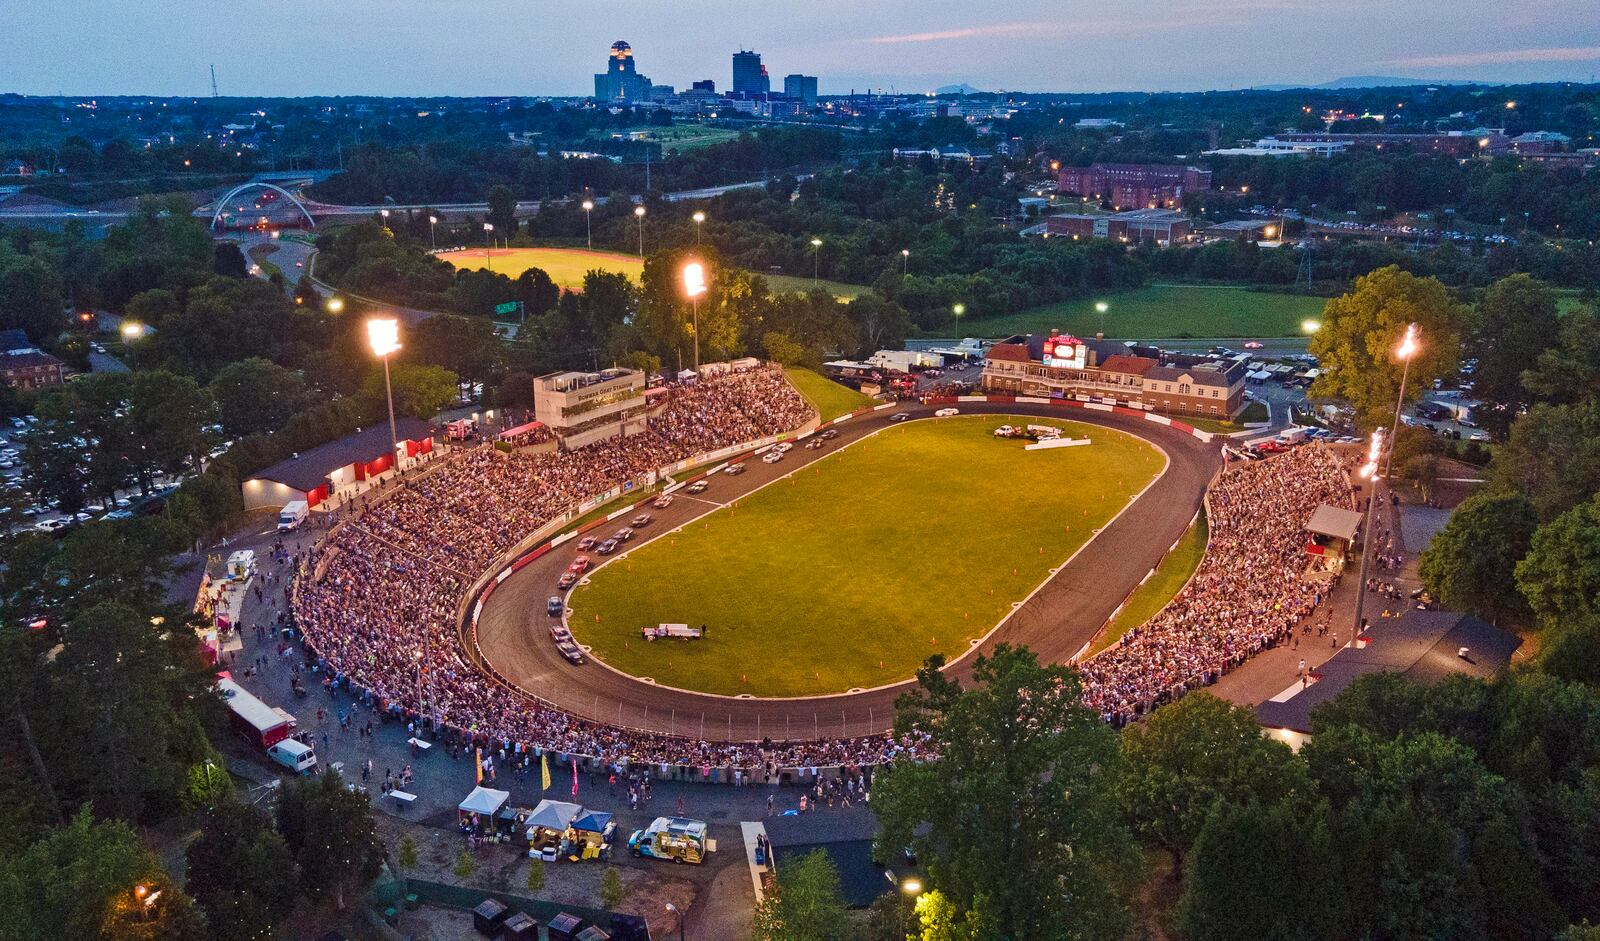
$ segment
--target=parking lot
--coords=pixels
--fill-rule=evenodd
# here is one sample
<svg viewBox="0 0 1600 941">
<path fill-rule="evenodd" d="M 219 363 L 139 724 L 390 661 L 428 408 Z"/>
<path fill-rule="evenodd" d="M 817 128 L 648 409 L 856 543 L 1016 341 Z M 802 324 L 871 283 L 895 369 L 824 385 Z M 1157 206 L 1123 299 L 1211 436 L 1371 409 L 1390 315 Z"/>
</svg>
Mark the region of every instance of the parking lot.
<svg viewBox="0 0 1600 941">
<path fill-rule="evenodd" d="M 28 487 L 24 454 L 27 437 L 38 424 L 34 416 L 6 419 L 0 426 L 0 490 L 5 494 L 0 503 L 0 524 L 13 534 L 31 529 L 54 534 L 63 534 L 78 524 L 93 519 L 115 519 L 132 517 L 143 504 L 161 505 L 155 502 L 173 491 L 182 480 L 177 477 L 157 476 L 150 493 L 142 493 L 136 488 L 119 489 L 108 503 L 93 498 L 83 508 L 71 514 L 62 511 L 56 501 L 39 499 Z"/>
</svg>

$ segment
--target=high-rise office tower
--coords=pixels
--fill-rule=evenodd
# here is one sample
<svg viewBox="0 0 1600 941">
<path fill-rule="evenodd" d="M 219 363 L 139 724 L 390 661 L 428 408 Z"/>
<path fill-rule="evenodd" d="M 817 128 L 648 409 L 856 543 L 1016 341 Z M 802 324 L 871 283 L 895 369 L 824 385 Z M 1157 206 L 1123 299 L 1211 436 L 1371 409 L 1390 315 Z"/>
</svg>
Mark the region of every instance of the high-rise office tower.
<svg viewBox="0 0 1600 941">
<path fill-rule="evenodd" d="M 595 98 L 604 101 L 641 101 L 649 98 L 651 83 L 647 77 L 636 72 L 631 46 L 625 41 L 617 40 L 610 48 L 607 71 L 595 74 Z"/>
<path fill-rule="evenodd" d="M 756 52 L 741 50 L 732 56 L 732 93 L 736 95 L 745 94 L 753 95 L 770 93 L 770 82 L 765 68 L 762 64 L 760 54 Z"/>
<path fill-rule="evenodd" d="M 816 106 L 818 77 L 796 73 L 788 75 L 784 78 L 784 95 L 789 98 L 796 99 L 804 109 L 808 110 Z"/>
</svg>

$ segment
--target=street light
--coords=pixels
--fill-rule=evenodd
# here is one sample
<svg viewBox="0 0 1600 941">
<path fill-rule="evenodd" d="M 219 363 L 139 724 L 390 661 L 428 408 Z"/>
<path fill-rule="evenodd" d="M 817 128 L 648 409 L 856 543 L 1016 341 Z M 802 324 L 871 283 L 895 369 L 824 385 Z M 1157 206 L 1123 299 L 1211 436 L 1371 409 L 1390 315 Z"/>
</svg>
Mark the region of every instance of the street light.
<svg viewBox="0 0 1600 941">
<path fill-rule="evenodd" d="M 697 211 L 693 213 L 692 218 L 696 225 L 696 237 L 697 245 L 701 244 L 701 235 L 702 225 L 706 218 L 704 211 Z"/>
<path fill-rule="evenodd" d="M 325 306 L 327 311 L 332 314 L 337 314 L 343 311 L 344 303 L 341 298 L 335 296 L 328 299 Z"/>
<path fill-rule="evenodd" d="M 389 421 L 391 432 L 391 456 L 397 449 L 398 439 L 394 411 L 389 363 L 390 356 L 401 348 L 399 341 L 398 320 L 393 318 L 372 318 L 367 321 L 368 340 L 373 353 L 383 361 Z"/>
<path fill-rule="evenodd" d="M 1309 334 L 1314 334 L 1320 330 L 1321 325 L 1320 321 L 1313 319 L 1307 319 L 1302 321 L 1301 328 L 1304 333 Z"/>
<path fill-rule="evenodd" d="M 953 305 L 952 311 L 954 316 L 958 319 L 965 314 L 966 310 L 964 303 L 957 303 Z"/>
<path fill-rule="evenodd" d="M 901 249 L 902 261 L 902 276 L 905 277 L 908 271 L 909 249 Z"/>
<path fill-rule="evenodd" d="M 592 251 L 592 235 L 591 214 L 595 204 L 592 200 L 586 199 L 581 204 L 586 216 L 586 233 L 587 247 Z"/>
<path fill-rule="evenodd" d="M 698 298 L 707 291 L 707 287 L 704 267 L 700 262 L 691 260 L 682 268 L 682 278 L 686 295 L 691 301 L 693 313 L 694 353 L 694 369 L 698 375 L 699 368 Z"/>
<path fill-rule="evenodd" d="M 494 231 L 494 224 L 485 222 L 483 226 L 486 236 L 486 243 L 488 243 L 488 247 L 486 247 L 485 254 L 488 271 L 492 274 L 492 251 L 493 247 L 492 240 L 492 234 Z"/>
<path fill-rule="evenodd" d="M 638 241 L 639 247 L 638 254 L 642 258 L 644 254 L 643 247 L 643 221 L 646 213 L 646 209 L 643 205 L 635 206 L 634 213 L 638 221 Z"/>
<path fill-rule="evenodd" d="M 666 912 L 677 914 L 680 941 L 684 941 L 684 913 L 672 903 L 668 901 L 665 905 Z"/>
<path fill-rule="evenodd" d="M 430 247 L 436 250 L 436 242 L 435 227 L 439 218 L 435 215 L 429 215 L 430 231 Z"/>
<path fill-rule="evenodd" d="M 144 337 L 146 333 L 146 326 L 137 321 L 125 320 L 121 325 L 120 330 L 121 334 L 125 341 L 130 342 L 135 341 Z"/>
<path fill-rule="evenodd" d="M 813 281 L 814 287 L 819 278 L 820 262 L 820 249 L 824 242 L 819 238 L 812 238 L 809 244 L 813 247 L 814 263 L 814 272 Z"/>
<path fill-rule="evenodd" d="M 1356 586 L 1357 592 L 1351 640 L 1353 644 L 1363 627 L 1363 612 L 1371 544 L 1372 522 L 1377 500 L 1377 474 L 1379 457 L 1383 448 L 1382 431 L 1380 427 L 1372 432 L 1366 461 L 1359 471 L 1359 476 L 1371 482 L 1363 534 L 1362 559 L 1358 581 Z"/>
<path fill-rule="evenodd" d="M 901 887 L 903 892 L 908 895 L 913 896 L 920 894 L 923 888 L 922 884 L 919 879 L 909 878 L 902 882 Z"/>
</svg>

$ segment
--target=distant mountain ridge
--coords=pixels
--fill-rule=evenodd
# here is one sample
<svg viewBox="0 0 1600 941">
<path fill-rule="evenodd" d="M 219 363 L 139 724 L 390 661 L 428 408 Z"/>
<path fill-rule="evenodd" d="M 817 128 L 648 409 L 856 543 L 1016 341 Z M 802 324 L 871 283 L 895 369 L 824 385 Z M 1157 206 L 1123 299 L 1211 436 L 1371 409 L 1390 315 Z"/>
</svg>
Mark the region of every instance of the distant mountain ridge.
<svg viewBox="0 0 1600 941">
<path fill-rule="evenodd" d="M 1347 76 L 1319 84 L 1281 84 L 1252 86 L 1250 90 L 1281 91 L 1300 89 L 1331 90 L 1350 90 L 1401 87 L 1432 86 L 1455 86 L 1481 84 L 1495 84 L 1466 80 L 1444 79 L 1425 79 L 1383 76 Z"/>
</svg>

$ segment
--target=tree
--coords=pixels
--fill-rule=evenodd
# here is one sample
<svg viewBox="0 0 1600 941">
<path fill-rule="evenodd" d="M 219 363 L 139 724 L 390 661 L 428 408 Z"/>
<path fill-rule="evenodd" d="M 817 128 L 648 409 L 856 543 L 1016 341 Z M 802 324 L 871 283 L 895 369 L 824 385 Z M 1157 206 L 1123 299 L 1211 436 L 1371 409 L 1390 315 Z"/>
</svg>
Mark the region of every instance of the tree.
<svg viewBox="0 0 1600 941">
<path fill-rule="evenodd" d="M 142 370 L 135 373 L 128 408 L 128 422 L 137 435 L 148 468 L 168 472 L 176 472 L 189 468 L 198 470 L 214 438 L 206 429 L 215 421 L 215 404 L 205 390 L 191 376 L 174 374 L 165 370 Z"/>
<path fill-rule="evenodd" d="M 426 420 L 458 401 L 457 376 L 443 367 L 397 363 L 390 366 L 394 405 L 396 415 L 408 415 Z M 384 402 L 385 390 L 383 367 L 378 365 L 369 375 L 363 387 L 363 395 L 380 403 Z"/>
<path fill-rule="evenodd" d="M 1532 397 L 1522 380 L 1523 372 L 1557 342 L 1560 331 L 1555 294 L 1549 287 L 1525 274 L 1517 274 L 1492 283 L 1479 302 L 1469 348 L 1476 361 L 1473 395 L 1484 403 L 1473 410 L 1475 419 L 1499 440 L 1505 436 L 1515 416 L 1531 403 Z"/>
<path fill-rule="evenodd" d="M 397 863 L 401 869 L 414 869 L 418 863 L 418 848 L 414 837 L 408 833 L 402 838 L 397 857 Z"/>
<path fill-rule="evenodd" d="M 55 338 L 65 324 L 65 315 L 59 279 L 48 265 L 36 258 L 20 258 L 8 266 L 0 265 L 0 330 L 21 329 L 36 342 L 46 342 Z"/>
<path fill-rule="evenodd" d="M 1541 521 L 1551 520 L 1600 491 L 1600 400 L 1564 404 L 1537 404 L 1512 424 L 1510 439 L 1495 450 L 1488 473 L 1492 488 L 1520 491 L 1533 505 Z"/>
<path fill-rule="evenodd" d="M 1528 553 L 1537 523 L 1533 505 L 1519 493 L 1477 493 L 1462 503 L 1422 554 L 1418 571 L 1427 589 L 1449 609 L 1467 611 L 1495 621 L 1528 610 L 1520 594 L 1515 591 L 1515 566 Z"/>
<path fill-rule="evenodd" d="M 44 938 L 66 938 L 105 941 L 156 939 L 163 941 L 198 941 L 209 936 L 189 896 L 169 879 L 156 856 L 142 846 L 132 828 L 120 821 L 96 821 L 86 806 L 65 826 L 56 829 L 18 856 L 0 860 L 0 941 L 31 941 Z"/>
<path fill-rule="evenodd" d="M 258 357 L 254 357 L 228 364 L 219 371 L 208 386 L 209 393 L 215 402 L 219 418 L 225 432 L 234 438 L 277 430 L 305 404 L 307 395 L 306 384 L 300 373 Z"/>
<path fill-rule="evenodd" d="M 599 892 L 601 907 L 608 911 L 615 911 L 624 900 L 626 892 L 618 870 L 615 866 L 608 866 L 603 875 Z"/>
<path fill-rule="evenodd" d="M 487 193 L 487 221 L 494 226 L 494 237 L 508 239 L 515 233 L 516 227 L 515 211 L 517 204 L 516 193 L 508 186 L 498 184 L 490 187 Z"/>
<path fill-rule="evenodd" d="M 1542 401 L 1560 403 L 1593 402 L 1600 398 L 1600 316 L 1593 306 L 1584 306 L 1570 312 L 1560 320 L 1559 340 L 1554 346 L 1543 351 L 1534 365 L 1522 374 L 1522 381 L 1530 393 Z"/>
<path fill-rule="evenodd" d="M 187 889 L 206 912 L 214 937 L 239 941 L 270 937 L 278 922 L 295 904 L 294 864 L 284 839 L 273 829 L 270 817 L 255 807 L 230 800 L 213 807 L 202 820 L 197 837 L 186 850 Z"/>
<path fill-rule="evenodd" d="M 347 789 L 338 773 L 327 772 L 310 781 L 296 781 L 284 787 L 278 809 L 278 827 L 300 870 L 299 885 L 302 892 L 315 899 L 332 895 L 339 910 L 344 910 L 346 899 L 357 893 L 377 876 L 384 856 L 367 795 Z"/>
<path fill-rule="evenodd" d="M 1600 494 L 1568 511 L 1535 531 L 1526 557 L 1515 567 L 1516 584 L 1534 613 L 1546 624 L 1570 620 L 1590 621 L 1600 614 Z"/>
<path fill-rule="evenodd" d="M 1281 802 L 1306 787 L 1302 768 L 1286 745 L 1263 737 L 1253 714 L 1203 691 L 1191 693 L 1154 713 L 1147 721 L 1128 727 L 1121 736 L 1123 771 L 1116 793 L 1131 827 L 1172 853 L 1179 876 L 1183 874 L 1184 860 L 1217 805 L 1238 805 L 1254 799 L 1267 804 Z"/>
<path fill-rule="evenodd" d="M 1451 299 L 1443 284 L 1432 278 L 1418 278 L 1392 265 L 1357 279 L 1353 291 L 1330 301 L 1324 307 L 1319 331 L 1313 336 L 1309 351 L 1318 357 L 1324 371 L 1311 389 L 1313 396 L 1342 398 L 1352 403 L 1365 427 L 1386 426 L 1391 418 L 1404 364 L 1395 355 L 1408 324 L 1417 323 L 1420 331 L 1420 350 L 1411 360 L 1406 397 L 1414 399 L 1437 378 L 1454 372 L 1460 348 L 1460 337 L 1468 309 Z"/>
<path fill-rule="evenodd" d="M 472 855 L 464 849 L 458 853 L 452 870 L 457 879 L 465 882 L 470 880 L 477 870 L 477 864 Z"/>
<path fill-rule="evenodd" d="M 249 277 L 249 265 L 239 245 L 232 242 L 220 242 L 215 245 L 213 267 L 214 273 L 221 276 L 242 279 Z"/>
<path fill-rule="evenodd" d="M 897 733 L 926 735 L 941 760 L 935 765 L 902 758 L 879 774 L 872 805 L 883 825 L 882 847 L 913 847 L 937 888 L 968 918 L 977 918 L 1001 937 L 1118 937 L 1127 924 L 1126 900 L 1140 863 L 1130 835 L 1120 822 L 1114 796 L 1118 755 L 1115 735 L 1097 714 L 1081 705 L 1081 687 L 1076 672 L 1066 666 L 1040 665 L 1032 651 L 1003 644 L 973 663 L 971 687 L 964 689 L 941 672 L 942 657 L 931 658 L 918 674 L 918 686 L 897 703 Z"/>
<path fill-rule="evenodd" d="M 846 911 L 841 895 L 838 869 L 825 851 L 819 849 L 787 864 L 779 871 L 776 887 L 757 908 L 752 933 L 753 941 L 842 941 L 847 935 Z"/>
<path fill-rule="evenodd" d="M 460 381 L 474 383 L 486 381 L 498 369 L 501 353 L 501 344 L 494 331 L 493 322 L 482 318 L 437 316 L 422 321 L 408 332 L 404 354 L 406 361 L 426 365 L 440 366 L 455 373 Z"/>
<path fill-rule="evenodd" d="M 877 292 L 869 292 L 859 296 L 846 307 L 848 316 L 855 324 L 860 336 L 860 343 L 856 350 L 857 354 L 865 356 L 882 349 L 900 349 L 912 326 L 909 314 L 899 303 L 885 298 Z"/>
</svg>

